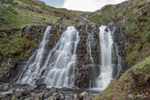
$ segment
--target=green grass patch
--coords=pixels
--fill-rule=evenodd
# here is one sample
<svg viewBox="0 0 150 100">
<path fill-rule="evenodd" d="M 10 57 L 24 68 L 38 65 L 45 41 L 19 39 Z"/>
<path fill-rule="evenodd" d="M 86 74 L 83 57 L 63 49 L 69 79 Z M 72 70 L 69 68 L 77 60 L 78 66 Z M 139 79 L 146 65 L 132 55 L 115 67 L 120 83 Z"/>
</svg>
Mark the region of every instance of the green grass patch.
<svg viewBox="0 0 150 100">
<path fill-rule="evenodd" d="M 38 13 L 25 10 L 20 10 L 15 8 L 9 7 L 4 7 L 1 9 L 0 10 L 2 13 L 2 15 L 0 17 L 5 20 L 1 23 L 0 24 L 0 29 L 5 29 L 16 28 L 20 28 L 27 25 L 34 24 L 41 24 L 45 22 L 54 22 L 59 18 L 52 16 L 46 15 Z"/>
</svg>

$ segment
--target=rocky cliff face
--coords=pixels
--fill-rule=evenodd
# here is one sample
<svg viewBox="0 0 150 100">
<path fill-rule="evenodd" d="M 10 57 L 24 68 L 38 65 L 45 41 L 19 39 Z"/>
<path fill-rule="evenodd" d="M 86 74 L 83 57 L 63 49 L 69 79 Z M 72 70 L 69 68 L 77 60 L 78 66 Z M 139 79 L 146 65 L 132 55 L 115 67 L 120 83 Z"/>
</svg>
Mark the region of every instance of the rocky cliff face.
<svg viewBox="0 0 150 100">
<path fill-rule="evenodd" d="M 77 48 L 77 70 L 75 84 L 77 86 L 80 88 L 86 88 L 90 87 L 90 80 L 93 80 L 91 76 L 92 72 L 90 68 L 91 66 L 89 65 L 93 63 L 91 62 L 90 58 L 90 55 L 88 51 L 88 39 L 90 39 L 89 42 L 90 40 L 92 44 L 91 47 L 91 51 L 92 49 L 91 53 L 94 59 L 95 65 L 93 64 L 94 66 L 99 63 L 98 59 L 98 55 L 97 55 L 99 50 L 98 47 L 99 47 L 98 44 L 99 44 L 98 35 L 99 29 L 98 31 L 98 26 L 90 24 L 84 24 L 86 25 L 81 25 L 77 26 L 77 30 L 79 31 L 80 35 L 80 41 Z M 90 34 L 94 36 L 93 37 L 94 40 L 92 42 L 92 38 L 88 38 L 89 33 Z"/>
</svg>

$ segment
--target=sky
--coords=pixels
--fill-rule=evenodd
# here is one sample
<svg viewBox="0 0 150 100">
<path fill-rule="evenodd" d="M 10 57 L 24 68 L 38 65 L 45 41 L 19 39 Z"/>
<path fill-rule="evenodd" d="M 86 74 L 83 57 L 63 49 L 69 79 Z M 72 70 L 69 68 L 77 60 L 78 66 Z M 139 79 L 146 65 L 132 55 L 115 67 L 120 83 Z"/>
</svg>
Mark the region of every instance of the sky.
<svg viewBox="0 0 150 100">
<path fill-rule="evenodd" d="M 47 4 L 51 6 L 57 7 L 60 8 L 66 8 L 72 10 L 87 11 L 95 11 L 99 9 L 108 4 L 115 4 L 120 3 L 126 0 L 40 0 L 43 1 Z"/>
</svg>

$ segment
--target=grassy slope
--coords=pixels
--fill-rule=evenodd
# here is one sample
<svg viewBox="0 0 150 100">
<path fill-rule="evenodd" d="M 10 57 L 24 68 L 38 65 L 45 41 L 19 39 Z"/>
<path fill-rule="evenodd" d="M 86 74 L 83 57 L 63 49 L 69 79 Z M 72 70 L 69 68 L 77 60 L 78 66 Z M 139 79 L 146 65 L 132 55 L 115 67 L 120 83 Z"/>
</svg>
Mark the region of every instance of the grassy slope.
<svg viewBox="0 0 150 100">
<path fill-rule="evenodd" d="M 14 0 L 15 3 L 10 2 L 8 6 L 8 3 L 0 3 L 1 8 L 0 9 L 0 14 L 1 14 L 0 18 L 4 20 L 0 22 L 0 29 L 20 28 L 23 26 L 25 26 L 31 24 L 43 24 L 45 22 L 50 22 L 54 23 L 64 14 L 66 15 L 64 16 L 71 18 L 69 19 L 65 19 L 64 22 L 68 22 L 65 24 L 70 24 L 74 23 L 74 20 L 72 20 L 79 17 L 75 14 L 75 12 L 64 9 L 57 9 L 49 6 L 43 5 L 41 5 L 37 3 L 28 2 L 27 0 Z M 19 9 L 20 6 L 22 6 L 26 9 Z M 3 0 L 6 1 L 14 1 L 12 0 Z M 37 8 L 37 11 L 31 11 L 35 9 L 36 10 Z"/>
<path fill-rule="evenodd" d="M 150 83 L 150 56 L 143 61 L 137 64 L 125 73 L 123 74 L 119 80 L 113 81 L 107 89 L 96 97 L 95 96 L 94 100 L 149 100 L 150 96 L 150 87 L 149 89 Z"/>
</svg>

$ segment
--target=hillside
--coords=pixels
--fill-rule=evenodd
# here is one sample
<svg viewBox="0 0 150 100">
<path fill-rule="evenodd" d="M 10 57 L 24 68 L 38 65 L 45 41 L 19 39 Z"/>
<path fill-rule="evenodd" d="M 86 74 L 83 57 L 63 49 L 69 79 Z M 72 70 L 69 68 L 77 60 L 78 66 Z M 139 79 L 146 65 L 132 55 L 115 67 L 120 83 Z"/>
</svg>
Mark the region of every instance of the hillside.
<svg viewBox="0 0 150 100">
<path fill-rule="evenodd" d="M 99 10 L 91 13 L 89 12 L 73 11 L 61 8 L 56 8 L 46 5 L 45 3 L 38 0 L 0 0 L 0 85 L 2 87 L 1 83 L 8 83 L 9 88 L 6 90 L 13 88 L 13 83 L 16 79 L 17 75 L 20 75 L 19 71 L 22 71 L 28 59 L 38 47 L 38 45 L 42 39 L 44 33 L 47 26 L 52 26 L 52 29 L 50 31 L 50 39 L 47 45 L 46 50 L 47 53 L 53 48 L 60 38 L 61 34 L 65 31 L 68 26 L 73 25 L 79 31 L 80 39 L 79 46 L 77 46 L 77 72 L 75 86 L 82 88 L 88 88 L 90 81 L 90 74 L 91 74 L 89 70 L 93 63 L 89 64 L 92 55 L 93 57 L 93 62 L 96 62 L 94 66 L 98 67 L 100 62 L 99 45 L 100 41 L 98 37 L 99 30 L 99 26 L 104 25 L 108 26 L 111 32 L 115 26 L 116 30 L 113 37 L 116 43 L 117 47 L 112 48 L 118 50 L 112 55 L 114 56 L 112 64 L 117 65 L 119 61 L 116 57 L 120 56 L 122 60 L 120 64 L 122 67 L 120 71 L 118 80 L 113 80 L 109 87 L 101 93 L 94 98 L 94 100 L 149 100 L 150 96 L 150 31 L 150 0 L 129 0 L 116 5 L 108 5 Z M 86 92 L 83 98 L 81 94 L 78 98 L 83 99 L 87 96 Z M 39 91 L 43 94 L 42 89 L 38 89 L 33 91 Z M 14 93 L 9 98 L 15 98 Z M 65 90 L 61 91 L 61 88 L 59 91 L 63 94 Z M 30 96 L 30 93 L 24 96 L 26 97 Z M 95 34 L 91 37 L 89 33 Z M 96 96 L 92 94 L 90 98 Z M 54 94 L 58 92 L 54 90 Z M 92 43 L 87 46 L 88 43 Z M 48 57 L 46 55 L 45 59 Z M 46 72 L 44 70 L 42 73 Z M 6 98 L 10 96 L 8 95 Z M 125 73 L 122 75 L 120 74 Z"/>
<path fill-rule="evenodd" d="M 0 29 L 4 29 L 19 28 L 32 24 L 45 24 L 47 22 L 55 23 L 58 20 L 64 16 L 62 23 L 67 24 L 74 24 L 75 22 L 79 22 L 81 19 L 77 16 L 76 11 L 71 11 L 64 9 L 57 9 L 53 7 L 48 6 L 42 3 L 43 4 L 41 4 L 35 0 L 1 0 L 0 3 L 0 8 L 1 6 L 0 13 L 3 16 L 0 16 L 1 25 L 0 23 Z"/>
</svg>

